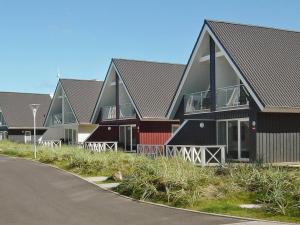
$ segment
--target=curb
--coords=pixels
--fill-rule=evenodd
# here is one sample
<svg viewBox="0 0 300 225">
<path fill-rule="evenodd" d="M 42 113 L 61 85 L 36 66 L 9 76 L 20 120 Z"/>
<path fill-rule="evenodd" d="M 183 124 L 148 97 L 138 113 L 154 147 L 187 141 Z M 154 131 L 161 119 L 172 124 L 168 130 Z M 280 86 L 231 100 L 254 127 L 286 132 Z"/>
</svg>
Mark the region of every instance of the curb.
<svg viewBox="0 0 300 225">
<path fill-rule="evenodd" d="M 99 185 L 87 179 L 86 178 L 72 172 L 65 170 L 54 165 L 49 164 L 37 161 L 38 160 L 24 158 L 16 156 L 11 156 L 3 154 L 0 154 L 0 156 L 4 156 L 6 157 L 18 159 L 25 160 L 44 165 L 61 171 L 74 176 L 91 184 L 95 186 L 104 191 L 106 191 L 114 194 L 120 197 L 131 200 L 132 201 L 161 207 L 178 210 L 195 213 L 199 214 L 215 216 L 227 218 L 238 219 L 247 221 L 251 221 L 266 222 L 284 225 L 296 225 L 297 223 L 282 222 L 276 221 L 268 220 L 253 218 L 234 216 L 222 214 L 212 213 L 183 208 L 170 206 L 158 203 L 147 201 L 131 198 L 133 197 L 126 196 L 112 190 L 100 187 Z M 232 223 L 232 225 L 236 224 Z"/>
</svg>

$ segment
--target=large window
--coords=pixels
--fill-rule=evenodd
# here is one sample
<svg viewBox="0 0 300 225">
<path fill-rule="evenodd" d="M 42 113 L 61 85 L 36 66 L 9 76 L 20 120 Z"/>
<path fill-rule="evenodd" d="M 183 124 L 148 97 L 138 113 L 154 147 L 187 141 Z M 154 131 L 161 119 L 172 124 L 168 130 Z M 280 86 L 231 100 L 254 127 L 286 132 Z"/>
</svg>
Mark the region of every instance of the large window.
<svg viewBox="0 0 300 225">
<path fill-rule="evenodd" d="M 4 117 L 2 111 L 0 111 L 0 126 L 6 126 L 6 121 L 5 123 Z"/>
<path fill-rule="evenodd" d="M 226 145 L 227 147 L 227 156 L 229 159 L 240 160 L 245 160 L 249 159 L 250 138 L 249 121 L 246 117 L 245 119 L 225 120 L 217 122 L 217 141 L 219 145 Z"/>
<path fill-rule="evenodd" d="M 71 145 L 73 145 L 77 144 L 77 131 L 74 129 L 65 129 L 65 134 L 64 143 Z"/>
</svg>

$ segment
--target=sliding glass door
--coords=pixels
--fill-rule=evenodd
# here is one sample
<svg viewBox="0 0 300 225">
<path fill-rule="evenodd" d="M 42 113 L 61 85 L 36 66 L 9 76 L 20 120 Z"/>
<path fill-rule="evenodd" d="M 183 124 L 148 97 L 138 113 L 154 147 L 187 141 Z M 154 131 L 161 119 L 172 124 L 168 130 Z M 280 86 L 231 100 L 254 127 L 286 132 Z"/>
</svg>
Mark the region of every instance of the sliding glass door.
<svg viewBox="0 0 300 225">
<path fill-rule="evenodd" d="M 124 150 L 125 151 L 132 151 L 136 150 L 136 125 L 121 125 L 119 128 L 119 144 Z"/>
<path fill-rule="evenodd" d="M 219 145 L 226 145 L 227 147 L 227 155 L 228 159 L 239 160 L 248 160 L 249 158 L 249 147 L 250 143 L 249 140 L 250 135 L 249 124 L 249 119 L 247 118 L 242 118 L 244 119 L 226 120 L 217 121 L 217 140 Z"/>
</svg>

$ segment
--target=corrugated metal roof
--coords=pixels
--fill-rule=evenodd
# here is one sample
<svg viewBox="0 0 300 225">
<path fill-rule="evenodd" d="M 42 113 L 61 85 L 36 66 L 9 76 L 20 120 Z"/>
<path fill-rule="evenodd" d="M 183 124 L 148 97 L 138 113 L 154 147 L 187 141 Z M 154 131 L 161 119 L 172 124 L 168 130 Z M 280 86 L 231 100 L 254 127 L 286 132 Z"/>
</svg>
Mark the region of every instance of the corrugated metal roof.
<svg viewBox="0 0 300 225">
<path fill-rule="evenodd" d="M 59 79 L 60 82 L 66 94 L 72 108 L 79 123 L 89 123 L 100 92 L 102 87 L 103 81 L 89 80 L 64 79 Z"/>
<path fill-rule="evenodd" d="M 236 24 L 224 22 L 206 21 L 206 22 L 237 66 L 254 91 L 262 102 L 267 108 L 280 107 L 300 107 L 300 32 L 289 31 L 285 30 L 247 25 Z"/>
<path fill-rule="evenodd" d="M 6 122 L 8 127 L 33 127 L 33 116 L 32 111 L 29 104 L 40 104 L 37 114 L 36 119 L 36 127 L 43 127 L 43 125 L 49 106 L 51 100 L 50 95 L 46 94 L 25 93 L 7 92 L 0 92 L 0 108 L 2 111 Z"/>
<path fill-rule="evenodd" d="M 179 83 L 185 67 L 185 65 L 179 64 L 163 63 L 144 61 L 117 59 L 113 59 L 113 62 L 123 81 L 138 110 L 143 118 L 165 118 L 167 113 L 168 108 Z"/>
</svg>

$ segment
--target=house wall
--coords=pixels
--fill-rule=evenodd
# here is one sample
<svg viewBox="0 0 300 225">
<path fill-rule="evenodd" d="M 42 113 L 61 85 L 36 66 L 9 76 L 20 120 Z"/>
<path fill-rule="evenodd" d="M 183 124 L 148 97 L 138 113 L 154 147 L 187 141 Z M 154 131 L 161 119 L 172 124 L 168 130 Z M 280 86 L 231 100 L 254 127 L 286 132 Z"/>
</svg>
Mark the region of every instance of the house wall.
<svg viewBox="0 0 300 225">
<path fill-rule="evenodd" d="M 78 127 L 78 141 L 79 143 L 83 143 L 95 130 L 98 126 L 99 125 L 91 124 L 80 124 Z"/>
<path fill-rule="evenodd" d="M 139 133 L 137 142 L 140 144 L 150 144 L 161 145 L 163 144 L 171 137 L 172 133 L 172 124 L 178 124 L 178 122 L 162 121 L 141 121 L 139 124 L 138 134 Z"/>
<path fill-rule="evenodd" d="M 198 120 L 189 120 L 182 129 L 180 129 L 168 144 L 171 145 L 215 145 L 216 143 L 216 121 L 214 120 L 210 120 L 200 119 Z M 200 123 L 201 123 L 205 124 L 203 128 L 200 127 Z"/>
<path fill-rule="evenodd" d="M 22 143 L 26 142 L 25 141 L 25 131 L 31 131 L 31 140 L 33 141 L 34 136 L 33 138 L 34 133 L 33 129 L 9 129 L 8 132 L 8 140 L 15 142 Z M 43 134 L 44 134 L 46 130 L 44 129 L 37 129 L 36 132 L 36 140 L 40 140 L 41 139 Z"/>
<path fill-rule="evenodd" d="M 86 141 L 89 142 L 114 142 L 119 140 L 119 126 L 105 125 L 100 125 L 92 134 Z M 110 131 L 109 129 L 110 126 Z"/>
<path fill-rule="evenodd" d="M 42 137 L 42 140 L 59 140 L 63 138 L 64 138 L 64 128 L 61 126 L 57 126 L 59 127 L 49 127 Z"/>
<path fill-rule="evenodd" d="M 300 161 L 300 114 L 266 113 L 258 112 L 257 115 L 256 138 L 256 155 L 257 160 L 261 160 L 264 162 L 291 162 Z"/>
</svg>

